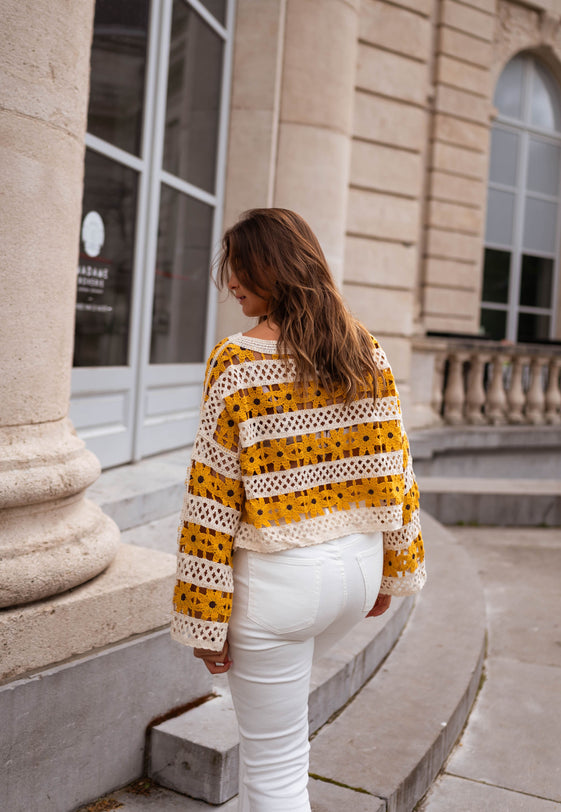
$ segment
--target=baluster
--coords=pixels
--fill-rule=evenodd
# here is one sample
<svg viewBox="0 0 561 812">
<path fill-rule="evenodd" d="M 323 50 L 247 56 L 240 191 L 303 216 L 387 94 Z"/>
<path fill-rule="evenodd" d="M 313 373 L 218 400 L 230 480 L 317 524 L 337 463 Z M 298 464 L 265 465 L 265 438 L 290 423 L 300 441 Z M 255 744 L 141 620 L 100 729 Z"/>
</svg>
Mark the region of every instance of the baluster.
<svg viewBox="0 0 561 812">
<path fill-rule="evenodd" d="M 548 424 L 557 424 L 561 423 L 561 416 L 560 412 L 561 406 L 561 394 L 559 386 L 559 373 L 561 362 L 561 358 L 552 358 L 549 363 L 548 372 L 548 383 L 545 395 L 545 407 L 546 405 L 545 419 Z"/>
<path fill-rule="evenodd" d="M 443 397 L 443 389 L 444 371 L 446 356 L 444 353 L 439 353 L 434 356 L 433 378 L 433 382 L 431 402 L 431 408 L 440 421 L 441 420 Z"/>
<path fill-rule="evenodd" d="M 449 357 L 449 365 L 448 378 L 444 395 L 444 416 L 445 422 L 451 425 L 458 425 L 463 423 L 464 389 L 463 382 L 463 356 L 458 353 L 452 353 Z"/>
<path fill-rule="evenodd" d="M 494 425 L 502 424 L 506 422 L 505 416 L 507 403 L 504 387 L 503 376 L 503 355 L 499 354 L 492 357 L 492 363 L 491 382 L 487 392 L 487 396 L 485 404 L 485 413 L 490 423 Z"/>
<path fill-rule="evenodd" d="M 465 415 L 468 423 L 478 425 L 485 424 L 487 421 L 483 413 L 483 407 L 485 403 L 485 392 L 483 384 L 483 378 L 485 357 L 475 352 L 470 357 L 470 366 L 468 375 L 466 401 Z"/>
<path fill-rule="evenodd" d="M 525 415 L 528 422 L 535 425 L 541 425 L 544 421 L 544 415 L 545 399 L 541 372 L 544 360 L 536 357 L 532 359 L 530 367 L 531 380 L 526 399 Z"/>
<path fill-rule="evenodd" d="M 522 379 L 523 367 L 527 360 L 524 356 L 512 356 L 512 370 L 510 386 L 507 394 L 508 412 L 508 422 L 512 424 L 520 424 L 524 423 L 523 409 L 525 402 L 525 394 L 523 388 Z"/>
</svg>

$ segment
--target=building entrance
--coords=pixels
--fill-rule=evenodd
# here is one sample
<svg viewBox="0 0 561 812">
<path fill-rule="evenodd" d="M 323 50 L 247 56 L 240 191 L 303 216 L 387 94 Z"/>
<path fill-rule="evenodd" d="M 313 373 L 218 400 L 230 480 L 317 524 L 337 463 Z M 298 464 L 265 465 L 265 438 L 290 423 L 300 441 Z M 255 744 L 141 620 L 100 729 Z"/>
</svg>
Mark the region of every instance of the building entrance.
<svg viewBox="0 0 561 812">
<path fill-rule="evenodd" d="M 77 289 L 74 362 L 70 416 L 80 435 L 106 468 L 191 442 L 197 422 L 205 359 L 214 341 L 215 301 L 209 277 L 209 267 L 220 236 L 227 121 L 233 0 L 97 0 L 95 14 Z"/>
</svg>

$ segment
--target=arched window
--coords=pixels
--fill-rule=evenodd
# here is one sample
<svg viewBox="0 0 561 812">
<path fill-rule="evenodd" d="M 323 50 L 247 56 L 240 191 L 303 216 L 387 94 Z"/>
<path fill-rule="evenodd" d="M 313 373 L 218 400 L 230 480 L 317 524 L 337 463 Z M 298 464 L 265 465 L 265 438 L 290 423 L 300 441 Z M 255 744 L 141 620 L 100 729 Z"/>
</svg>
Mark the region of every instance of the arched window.
<svg viewBox="0 0 561 812">
<path fill-rule="evenodd" d="M 498 114 L 492 128 L 481 315 L 481 332 L 491 338 L 524 342 L 548 339 L 553 336 L 555 287 L 559 248 L 559 212 L 561 153 L 561 97 L 556 81 L 545 66 L 529 54 L 515 56 L 506 66 L 497 83 L 494 99 Z"/>
</svg>

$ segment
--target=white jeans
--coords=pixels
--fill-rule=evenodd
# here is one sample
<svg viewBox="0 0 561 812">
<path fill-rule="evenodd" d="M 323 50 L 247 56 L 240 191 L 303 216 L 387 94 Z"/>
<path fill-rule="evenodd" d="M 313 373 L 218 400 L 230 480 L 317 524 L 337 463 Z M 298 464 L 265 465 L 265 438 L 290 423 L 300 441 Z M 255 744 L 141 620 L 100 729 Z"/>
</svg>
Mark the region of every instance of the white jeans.
<svg viewBox="0 0 561 812">
<path fill-rule="evenodd" d="M 240 767 L 239 812 L 310 812 L 307 787 L 309 756 L 308 729 L 308 697 L 312 659 L 320 657 L 358 622 L 374 605 L 382 578 L 383 556 L 382 533 L 355 534 L 313 546 L 266 554 L 238 549 L 234 555 L 234 598 L 229 630 L 230 653 L 233 664 L 228 673 L 231 690 L 240 730 Z"/>
</svg>

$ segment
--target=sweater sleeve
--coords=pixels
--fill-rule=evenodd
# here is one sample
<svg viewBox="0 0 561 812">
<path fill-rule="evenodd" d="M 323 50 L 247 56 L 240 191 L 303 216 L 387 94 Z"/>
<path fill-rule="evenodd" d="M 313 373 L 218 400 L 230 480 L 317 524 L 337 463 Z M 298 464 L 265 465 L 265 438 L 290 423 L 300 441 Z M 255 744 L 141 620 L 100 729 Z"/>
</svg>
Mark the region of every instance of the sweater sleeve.
<svg viewBox="0 0 561 812">
<path fill-rule="evenodd" d="M 239 460 L 237 423 L 229 412 L 227 367 L 218 349 L 209 359 L 201 408 L 200 422 L 194 445 L 190 468 L 186 480 L 186 488 L 178 533 L 177 577 L 174 591 L 171 634 L 174 639 L 186 645 L 220 651 L 226 639 L 232 604 L 233 584 L 232 556 L 234 535 L 237 529 L 244 500 L 244 493 Z"/>
<path fill-rule="evenodd" d="M 403 456 L 403 481 L 402 528 L 383 532 L 384 550 L 384 563 L 380 594 L 403 596 L 413 594 L 421 590 L 426 580 L 423 540 L 421 530 L 419 504 L 419 491 L 413 470 L 408 438 L 401 417 L 401 445 Z M 384 385 L 398 397 L 394 378 L 388 363 L 385 372 Z"/>
<path fill-rule="evenodd" d="M 398 596 L 414 594 L 422 588 L 426 580 L 423 542 L 420 523 L 419 502 L 419 491 L 412 467 L 408 439 L 403 429 L 404 485 L 404 499 L 402 507 L 403 526 L 399 529 L 384 532 L 384 561 L 383 574 L 380 593 Z"/>
</svg>

